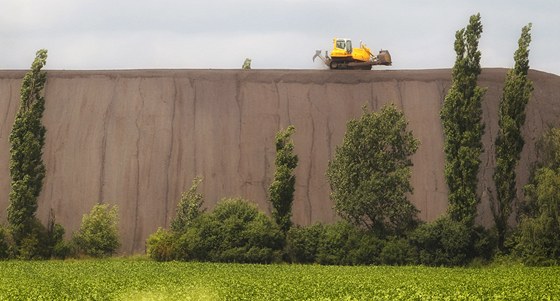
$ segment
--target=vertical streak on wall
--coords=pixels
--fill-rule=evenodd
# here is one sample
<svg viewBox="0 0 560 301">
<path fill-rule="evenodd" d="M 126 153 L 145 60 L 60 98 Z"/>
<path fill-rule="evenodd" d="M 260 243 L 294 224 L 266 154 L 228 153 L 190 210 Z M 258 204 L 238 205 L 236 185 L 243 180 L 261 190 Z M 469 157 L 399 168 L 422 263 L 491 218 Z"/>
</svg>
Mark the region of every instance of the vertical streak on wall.
<svg viewBox="0 0 560 301">
<path fill-rule="evenodd" d="M 109 103 L 103 117 L 103 128 L 101 148 L 101 160 L 99 178 L 99 190 L 97 202 L 99 203 L 103 203 L 105 195 L 104 194 L 105 183 L 104 182 L 106 178 L 105 173 L 107 144 L 108 128 L 108 122 L 110 115 L 112 112 L 114 102 L 117 94 L 116 91 L 119 82 L 118 77 L 113 81 L 113 91 L 110 103 Z"/>
<path fill-rule="evenodd" d="M 164 222 L 165 226 L 169 225 L 170 207 L 169 203 L 170 201 L 170 192 L 169 194 L 170 186 L 171 162 L 173 153 L 175 146 L 175 138 L 174 131 L 175 127 L 176 111 L 177 103 L 179 102 L 178 97 L 178 86 L 176 77 L 174 75 L 173 80 L 173 95 L 171 101 L 171 105 L 172 117 L 170 120 L 170 143 L 169 152 L 165 164 L 166 179 L 164 200 L 165 204 L 164 213 L 165 211 Z"/>
</svg>

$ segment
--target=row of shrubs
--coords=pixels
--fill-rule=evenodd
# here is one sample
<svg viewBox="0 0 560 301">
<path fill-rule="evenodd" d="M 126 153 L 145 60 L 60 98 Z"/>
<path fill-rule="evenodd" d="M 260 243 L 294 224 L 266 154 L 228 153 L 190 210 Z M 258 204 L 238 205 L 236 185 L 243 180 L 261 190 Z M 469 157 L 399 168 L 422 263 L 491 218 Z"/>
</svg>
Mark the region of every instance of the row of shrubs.
<svg viewBox="0 0 560 301">
<path fill-rule="evenodd" d="M 314 263 L 328 265 L 400 265 L 419 264 L 435 266 L 451 266 L 464 265 L 476 259 L 485 263 L 493 258 L 496 238 L 493 232 L 478 226 L 471 230 L 462 223 L 453 221 L 445 216 L 430 223 L 424 223 L 402 236 L 378 237 L 372 231 L 352 225 L 345 221 L 327 225 L 318 223 L 310 226 L 293 226 L 284 234 L 270 217 L 259 211 L 254 204 L 239 198 L 222 200 L 212 212 L 197 211 L 188 218 L 170 229 L 160 228 L 147 239 L 147 255 L 157 261 L 167 261 L 171 260 L 252 263 L 288 262 L 295 263 Z M 117 230 L 117 208 L 100 204 L 93 207 L 90 213 L 84 215 L 80 229 L 69 242 L 64 240 L 64 229 L 51 219 L 46 228 L 37 222 L 32 235 L 28 237 L 16 248 L 8 228 L 0 226 L 0 259 L 12 258 L 31 259 L 59 258 L 88 256 L 101 257 L 112 255 L 120 245 Z M 548 235 L 531 235 L 531 241 L 527 241 L 526 227 L 520 227 L 518 231 L 513 233 L 508 241 L 508 248 L 526 263 L 532 265 L 547 265 L 556 264 L 549 254 L 543 254 L 541 249 L 557 251 L 558 242 L 546 240 Z"/>
<path fill-rule="evenodd" d="M 439 266 L 444 265 L 463 265 L 475 258 L 490 259 L 493 253 L 494 236 L 482 228 L 470 230 L 463 224 L 444 217 L 433 222 L 421 225 L 413 231 L 402 237 L 378 237 L 371 231 L 354 226 L 344 221 L 329 225 L 317 224 L 305 227 L 293 226 L 285 235 L 268 216 L 258 210 L 256 206 L 243 199 L 226 199 L 219 203 L 213 211 L 200 213 L 181 231 L 160 228 L 147 239 L 147 255 L 158 261 L 187 260 L 221 262 L 266 263 L 285 261 L 295 263 L 315 263 L 327 265 L 360 265 L 381 264 L 396 265 L 419 264 Z"/>
<path fill-rule="evenodd" d="M 20 242 L 19 247 L 15 242 L 8 227 L 0 226 L 0 259 L 48 259 L 52 258 L 63 259 L 69 257 L 81 257 L 85 256 L 94 257 L 103 257 L 113 255 L 120 246 L 118 234 L 118 211 L 117 207 L 111 207 L 106 204 L 98 204 L 94 206 L 89 214 L 84 214 L 79 231 L 68 241 L 64 240 L 65 229 L 59 224 L 55 223 L 52 212 L 47 227 L 43 226 L 37 219 L 35 221 L 32 232 Z"/>
<path fill-rule="evenodd" d="M 344 221 L 326 225 L 318 223 L 310 226 L 293 226 L 284 234 L 272 219 L 258 210 L 254 204 L 239 198 L 222 200 L 211 213 L 200 211 L 196 205 L 187 218 L 181 221 L 175 220 L 170 230 L 160 228 L 147 239 L 147 255 L 156 261 L 168 261 L 172 260 L 253 263 L 289 262 L 294 263 L 314 263 L 326 265 L 399 265 L 420 264 L 434 266 L 453 266 L 464 265 L 474 260 L 485 262 L 491 260 L 495 250 L 496 238 L 495 233 L 478 226 L 471 230 L 462 223 L 453 221 L 445 216 L 430 223 L 424 223 L 402 236 L 379 237 L 367 229 L 357 227 Z M 51 218 L 46 228 L 37 221 L 32 235 L 28 237 L 16 248 L 8 228 L 0 226 L 0 258 L 38 259 L 76 257 L 103 257 L 113 255 L 120 245 L 117 228 L 117 208 L 98 203 L 89 214 L 84 215 L 80 229 L 68 242 L 64 240 L 64 229 Z M 528 265 L 557 265 L 558 242 L 542 231 L 521 225 L 509 238 L 507 244 L 510 251 Z M 543 253 L 543 249 L 556 254 Z"/>
<path fill-rule="evenodd" d="M 491 258 L 493 251 L 493 242 L 492 235 L 482 228 L 478 228 L 471 232 L 464 225 L 444 217 L 432 223 L 420 225 L 417 229 L 402 237 L 391 237 L 381 238 L 377 237 L 370 231 L 358 228 L 343 221 L 330 225 L 315 224 L 309 227 L 295 227 L 291 229 L 286 237 L 286 253 L 291 262 L 342 265 L 375 264 L 396 265 L 422 264 L 436 266 L 444 265 L 448 266 L 463 265 L 475 258 L 486 260 Z"/>
</svg>

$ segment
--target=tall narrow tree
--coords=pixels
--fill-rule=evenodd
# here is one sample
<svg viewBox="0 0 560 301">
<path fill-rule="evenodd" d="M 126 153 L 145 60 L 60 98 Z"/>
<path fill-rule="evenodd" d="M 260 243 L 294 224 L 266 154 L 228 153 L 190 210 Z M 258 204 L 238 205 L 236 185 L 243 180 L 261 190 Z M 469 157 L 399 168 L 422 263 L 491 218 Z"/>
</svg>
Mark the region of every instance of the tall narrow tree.
<svg viewBox="0 0 560 301">
<path fill-rule="evenodd" d="M 8 220 L 15 243 L 19 246 L 22 240 L 31 234 L 36 219 L 35 214 L 38 206 L 37 200 L 42 188 L 43 181 L 45 174 L 45 167 L 41 157 L 45 139 L 46 128 L 42 125 L 41 120 L 45 107 L 45 101 L 42 93 L 46 80 L 46 73 L 41 70 L 47 61 L 47 50 L 42 49 L 36 52 L 36 57 L 29 72 L 25 76 L 22 83 L 20 104 L 9 139 L 11 146 L 10 153 L 11 157 L 9 166 L 11 178 L 11 191 L 9 195 L 10 203 L 8 209 Z"/>
<path fill-rule="evenodd" d="M 533 89 L 532 83 L 527 76 L 529 68 L 529 45 L 531 41 L 531 23 L 523 27 L 518 43 L 518 48 L 514 54 L 515 66 L 508 71 L 499 108 L 499 131 L 495 141 L 496 168 L 493 176 L 496 187 L 496 198 L 491 200 L 491 207 L 498 235 L 498 247 L 503 249 L 509 219 L 516 196 L 516 174 L 515 169 L 520 158 L 520 154 L 524 145 L 524 140 L 521 134 L 521 130 L 525 120 L 525 109 Z"/>
<path fill-rule="evenodd" d="M 295 131 L 295 127 L 291 125 L 284 130 L 280 130 L 276 135 L 276 156 L 275 163 L 276 169 L 273 182 L 269 188 L 269 192 L 270 200 L 273 206 L 272 214 L 274 219 L 284 233 L 288 231 L 292 224 L 291 219 L 291 213 L 294 196 L 295 186 L 295 179 L 294 170 L 298 163 L 298 157 L 294 153 L 294 145 L 291 136 Z"/>
<path fill-rule="evenodd" d="M 453 220 L 464 222 L 468 225 L 473 225 L 476 214 L 476 208 L 480 200 L 477 194 L 477 176 L 479 169 L 481 152 L 483 152 L 481 138 L 484 131 L 484 125 L 482 121 L 482 108 L 481 103 L 485 90 L 477 85 L 477 78 L 481 71 L 480 62 L 481 55 L 477 45 L 482 32 L 482 26 L 479 13 L 470 17 L 469 25 L 464 29 L 457 31 L 454 47 L 456 54 L 456 60 L 453 69 L 452 85 L 445 98 L 442 109 L 440 114 L 443 126 L 444 134 L 445 168 L 445 177 L 449 190 L 449 203 L 448 212 Z"/>
</svg>

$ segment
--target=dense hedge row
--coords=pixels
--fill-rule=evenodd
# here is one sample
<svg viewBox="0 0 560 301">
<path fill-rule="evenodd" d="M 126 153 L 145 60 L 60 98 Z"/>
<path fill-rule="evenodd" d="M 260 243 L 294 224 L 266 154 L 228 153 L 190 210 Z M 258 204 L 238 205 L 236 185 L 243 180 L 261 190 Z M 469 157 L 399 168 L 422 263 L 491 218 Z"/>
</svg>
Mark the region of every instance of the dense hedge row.
<svg viewBox="0 0 560 301">
<path fill-rule="evenodd" d="M 399 265 L 414 264 L 435 265 L 464 265 L 474 258 L 491 259 L 494 243 L 493 235 L 481 228 L 471 232 L 463 223 L 453 221 L 448 218 L 442 218 L 432 223 L 422 225 L 401 237 L 378 237 L 371 231 L 360 228 L 343 221 L 328 225 L 316 224 L 307 227 L 293 226 L 284 237 L 278 226 L 266 215 L 258 211 L 255 205 L 242 199 L 224 199 L 212 212 L 200 214 L 185 231 L 178 232 L 161 228 L 147 239 L 147 254 L 157 261 L 186 260 L 225 262 L 266 263 L 284 261 L 295 263 L 315 263 L 327 265 L 363 265 L 378 264 Z"/>
</svg>

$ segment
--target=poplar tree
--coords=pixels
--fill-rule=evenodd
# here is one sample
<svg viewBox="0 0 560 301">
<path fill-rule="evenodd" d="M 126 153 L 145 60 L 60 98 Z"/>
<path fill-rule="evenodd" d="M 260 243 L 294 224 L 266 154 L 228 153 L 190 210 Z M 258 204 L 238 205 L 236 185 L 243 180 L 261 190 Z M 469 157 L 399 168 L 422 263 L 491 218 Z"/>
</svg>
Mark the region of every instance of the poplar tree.
<svg viewBox="0 0 560 301">
<path fill-rule="evenodd" d="M 295 189 L 295 176 L 294 171 L 298 163 L 298 157 L 294 153 L 294 145 L 291 137 L 295 130 L 295 126 L 291 125 L 284 130 L 280 130 L 276 135 L 276 156 L 275 163 L 276 169 L 273 181 L 269 188 L 269 197 L 273 207 L 272 214 L 275 221 L 283 232 L 286 233 L 292 225 L 291 219 L 292 213 L 291 213 Z"/>
<path fill-rule="evenodd" d="M 513 202 L 516 198 L 516 174 L 515 169 L 519 161 L 524 142 L 521 132 L 525 119 L 525 108 L 533 90 L 532 82 L 528 79 L 527 75 L 529 68 L 529 45 L 531 41 L 531 22 L 523 27 L 518 43 L 518 48 L 514 54 L 515 66 L 508 71 L 499 108 L 499 131 L 495 143 L 496 166 L 493 177 L 496 185 L 496 198 L 491 200 L 491 207 L 498 235 L 498 247 L 503 250 L 508 221 L 511 214 Z"/>
<path fill-rule="evenodd" d="M 452 85 L 445 98 L 440 115 L 442 122 L 444 134 L 445 169 L 444 173 L 449 190 L 449 202 L 448 213 L 453 220 L 463 222 L 468 225 L 473 226 L 476 214 L 476 208 L 480 201 L 477 191 L 477 176 L 481 160 L 480 156 L 483 150 L 481 140 L 484 130 L 484 125 L 482 121 L 482 108 L 481 103 L 485 90 L 477 85 L 477 78 L 481 71 L 480 62 L 481 54 L 477 47 L 482 31 L 480 13 L 470 17 L 469 26 L 457 31 L 454 47 L 456 54 L 456 59 L 452 73 Z"/>
<path fill-rule="evenodd" d="M 47 50 L 42 49 L 36 52 L 36 57 L 29 72 L 25 76 L 22 83 L 20 104 L 9 139 L 11 145 L 9 166 L 11 179 L 11 190 L 9 196 L 10 203 L 8 209 L 7 216 L 9 224 L 15 242 L 18 247 L 23 239 L 30 236 L 37 222 L 35 216 L 38 205 L 37 200 L 41 191 L 46 170 L 42 158 L 46 130 L 41 121 L 45 107 L 45 101 L 42 93 L 46 80 L 46 73 L 41 70 L 47 61 Z"/>
</svg>

